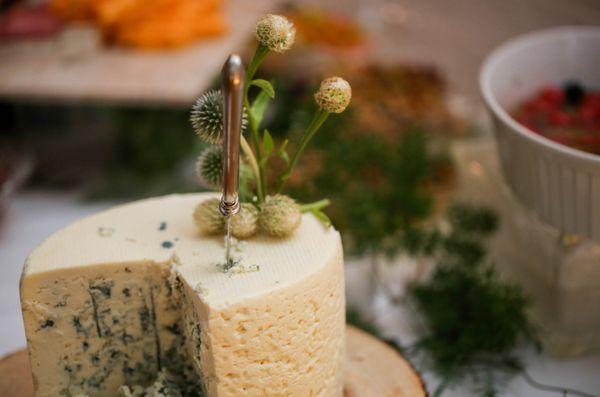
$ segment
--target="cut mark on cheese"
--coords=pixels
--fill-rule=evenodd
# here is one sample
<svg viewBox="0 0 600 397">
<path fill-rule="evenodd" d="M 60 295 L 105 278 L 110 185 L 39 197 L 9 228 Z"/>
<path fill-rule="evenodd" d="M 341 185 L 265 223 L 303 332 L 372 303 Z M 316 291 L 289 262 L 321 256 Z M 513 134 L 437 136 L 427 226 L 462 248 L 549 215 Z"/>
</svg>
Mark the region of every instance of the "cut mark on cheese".
<svg viewBox="0 0 600 397">
<path fill-rule="evenodd" d="M 151 287 L 150 290 L 151 314 L 151 320 L 153 331 L 155 335 L 156 354 L 157 366 L 159 371 L 163 370 L 162 369 L 161 356 L 161 351 L 160 338 L 157 326 L 157 322 L 156 307 L 154 299 L 154 287 Z"/>
<path fill-rule="evenodd" d="M 99 322 L 98 312 L 98 308 L 95 297 L 91 290 L 92 289 L 89 289 L 89 293 L 91 300 L 93 311 L 93 315 L 94 321 L 96 328 L 98 337 L 100 338 L 102 337 L 102 333 L 101 328 Z"/>
</svg>

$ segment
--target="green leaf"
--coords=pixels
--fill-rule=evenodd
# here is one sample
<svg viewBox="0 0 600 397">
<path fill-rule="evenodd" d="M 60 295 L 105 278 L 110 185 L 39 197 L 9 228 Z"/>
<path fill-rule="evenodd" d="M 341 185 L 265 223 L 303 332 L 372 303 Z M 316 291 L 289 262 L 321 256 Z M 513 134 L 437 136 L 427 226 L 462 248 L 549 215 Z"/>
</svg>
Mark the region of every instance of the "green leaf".
<svg viewBox="0 0 600 397">
<path fill-rule="evenodd" d="M 275 98 L 275 93 L 274 89 L 272 85 L 269 81 L 262 79 L 255 79 L 250 82 L 251 87 L 252 85 L 257 86 L 271 98 Z"/>
<path fill-rule="evenodd" d="M 285 162 L 286 166 L 289 165 L 290 161 L 289 156 L 286 150 L 287 144 L 288 146 L 289 141 L 290 140 L 286 139 L 279 148 L 277 152 L 278 157 L 280 158 Z"/>
<path fill-rule="evenodd" d="M 257 129 L 262 121 L 270 99 L 268 95 L 263 91 L 261 91 L 252 104 L 248 115 L 252 118 Z"/>
<path fill-rule="evenodd" d="M 274 148 L 274 143 L 273 139 L 271 135 L 267 129 L 265 129 L 263 135 L 262 146 L 263 154 L 262 158 L 259 163 L 260 167 L 266 167 L 269 159 Z"/>
<path fill-rule="evenodd" d="M 321 211 L 319 210 L 314 210 L 310 212 L 320 221 L 327 227 L 331 226 L 331 221 L 327 215 Z"/>
<path fill-rule="evenodd" d="M 240 163 L 239 184 L 239 192 L 240 198 L 242 202 L 246 202 L 251 201 L 252 197 L 255 195 L 251 187 L 255 179 L 254 173 L 249 165 L 244 162 Z"/>
<path fill-rule="evenodd" d="M 274 143 L 273 139 L 271 135 L 267 129 L 264 130 L 262 146 L 263 146 L 263 153 L 264 157 L 269 157 L 272 152 L 274 148 Z"/>
</svg>

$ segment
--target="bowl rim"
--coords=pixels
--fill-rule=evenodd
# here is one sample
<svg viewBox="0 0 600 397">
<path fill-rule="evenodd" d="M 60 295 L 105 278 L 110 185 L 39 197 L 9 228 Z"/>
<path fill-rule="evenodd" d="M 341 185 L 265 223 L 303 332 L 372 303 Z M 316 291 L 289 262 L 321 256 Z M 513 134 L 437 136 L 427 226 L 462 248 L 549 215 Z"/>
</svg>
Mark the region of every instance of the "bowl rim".
<svg viewBox="0 0 600 397">
<path fill-rule="evenodd" d="M 550 151 L 563 156 L 574 157 L 591 165 L 600 165 L 600 155 L 593 154 L 558 143 L 534 132 L 517 122 L 498 102 L 491 88 L 492 73 L 498 61 L 512 52 L 539 42 L 556 40 L 568 36 L 592 36 L 600 38 L 600 26 L 583 26 L 564 26 L 540 30 L 523 34 L 509 40 L 498 46 L 490 53 L 485 58 L 480 69 L 479 78 L 480 91 L 486 104 L 500 120 L 521 136 L 533 143 L 538 144 Z"/>
</svg>

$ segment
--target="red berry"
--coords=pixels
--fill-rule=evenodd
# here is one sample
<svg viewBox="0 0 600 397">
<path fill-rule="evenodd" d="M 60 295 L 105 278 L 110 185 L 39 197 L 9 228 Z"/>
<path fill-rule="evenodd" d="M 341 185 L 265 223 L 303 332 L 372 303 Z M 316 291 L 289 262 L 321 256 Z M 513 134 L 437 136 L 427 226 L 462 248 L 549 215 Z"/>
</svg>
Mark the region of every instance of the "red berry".
<svg viewBox="0 0 600 397">
<path fill-rule="evenodd" d="M 539 98 L 544 101 L 550 104 L 557 106 L 563 102 L 564 98 L 564 94 L 563 90 L 553 86 L 549 86 L 544 88 L 540 91 Z"/>
<path fill-rule="evenodd" d="M 549 119 L 550 124 L 554 126 L 558 126 L 565 127 L 571 125 L 572 119 L 571 115 L 569 113 L 562 111 L 555 111 L 550 114 Z"/>
<path fill-rule="evenodd" d="M 531 131 L 535 133 L 539 133 L 539 132 L 533 123 L 526 121 L 522 122 L 520 122 L 520 124 Z"/>
<path fill-rule="evenodd" d="M 600 144 L 600 136 L 599 136 L 595 134 L 582 134 L 577 140 L 577 142 L 584 146 L 590 145 L 591 146 L 595 146 Z"/>
<path fill-rule="evenodd" d="M 533 115 L 536 111 L 536 106 L 534 101 L 528 101 L 524 103 L 522 107 L 522 112 L 527 115 L 529 116 Z"/>
<path fill-rule="evenodd" d="M 588 92 L 575 84 L 570 84 L 563 90 L 550 86 L 545 87 L 528 100 L 523 102 L 513 115 L 516 121 L 529 130 L 542 135 L 558 143 L 586 151 L 600 154 L 600 91 Z M 570 94 L 571 98 L 567 98 Z"/>
<path fill-rule="evenodd" d="M 573 144 L 569 138 L 570 137 L 562 136 L 545 136 L 555 142 L 559 143 L 563 145 L 569 146 L 573 146 Z"/>
<path fill-rule="evenodd" d="M 514 115 L 515 120 L 519 123 L 521 124 L 525 124 L 529 122 L 530 119 L 521 112 L 521 113 Z"/>
<path fill-rule="evenodd" d="M 581 107 L 579 111 L 579 118 L 586 124 L 593 123 L 595 119 L 596 119 L 600 116 L 600 112 L 599 109 L 598 109 L 593 106 L 589 106 L 585 104 Z"/>
<path fill-rule="evenodd" d="M 595 92 L 591 93 L 588 93 L 588 94 L 584 100 L 584 103 L 591 103 L 597 106 L 600 106 L 600 93 L 596 93 Z"/>
</svg>

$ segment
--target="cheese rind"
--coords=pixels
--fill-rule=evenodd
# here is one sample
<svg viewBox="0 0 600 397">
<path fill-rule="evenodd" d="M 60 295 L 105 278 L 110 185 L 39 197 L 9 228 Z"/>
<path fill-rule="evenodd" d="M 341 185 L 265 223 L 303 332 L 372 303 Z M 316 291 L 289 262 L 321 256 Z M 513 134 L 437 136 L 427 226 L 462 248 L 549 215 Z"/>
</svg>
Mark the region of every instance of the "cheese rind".
<svg viewBox="0 0 600 397">
<path fill-rule="evenodd" d="M 73 396 L 84 393 L 93 396 L 115 396 L 120 385 L 149 385 L 160 369 L 196 373 L 208 397 L 251 396 L 305 396 L 338 397 L 342 394 L 342 371 L 344 340 L 344 295 L 343 260 L 339 235 L 333 228 L 327 229 L 312 216 L 305 215 L 300 227 L 292 237 L 282 240 L 258 236 L 248 241 L 242 252 L 242 266 L 255 272 L 225 273 L 215 265 L 223 260 L 223 237 L 204 237 L 197 234 L 192 217 L 195 204 L 212 196 L 205 194 L 167 196 L 124 205 L 79 221 L 52 235 L 29 256 L 23 274 L 21 290 L 22 307 L 37 396 Z"/>
</svg>

